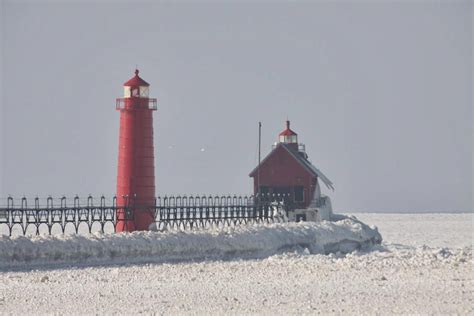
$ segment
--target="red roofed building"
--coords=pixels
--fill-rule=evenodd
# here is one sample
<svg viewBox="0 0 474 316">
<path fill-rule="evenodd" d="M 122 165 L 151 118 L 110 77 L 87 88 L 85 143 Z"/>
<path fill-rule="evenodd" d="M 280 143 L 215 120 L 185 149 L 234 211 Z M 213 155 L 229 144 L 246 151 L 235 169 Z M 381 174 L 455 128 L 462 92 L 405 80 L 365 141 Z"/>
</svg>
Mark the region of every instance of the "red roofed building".
<svg viewBox="0 0 474 316">
<path fill-rule="evenodd" d="M 321 193 L 319 183 L 319 178 L 329 188 L 333 190 L 333 184 L 322 172 L 311 164 L 305 151 L 305 145 L 298 143 L 298 135 L 290 129 L 290 122 L 286 120 L 286 129 L 280 133 L 278 141 L 273 147 L 273 149 L 249 175 L 254 179 L 254 194 L 260 193 L 289 194 L 296 208 L 304 208 L 317 205 L 317 201 L 321 198 Z"/>
</svg>

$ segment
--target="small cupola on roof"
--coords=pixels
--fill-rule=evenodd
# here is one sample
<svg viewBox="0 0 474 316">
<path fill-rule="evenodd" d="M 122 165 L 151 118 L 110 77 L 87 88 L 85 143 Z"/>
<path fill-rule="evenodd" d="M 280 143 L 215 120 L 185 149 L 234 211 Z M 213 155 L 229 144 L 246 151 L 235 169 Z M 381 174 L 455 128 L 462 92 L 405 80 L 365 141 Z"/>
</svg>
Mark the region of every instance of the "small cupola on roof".
<svg viewBox="0 0 474 316">
<path fill-rule="evenodd" d="M 139 71 L 137 68 L 135 71 L 135 76 L 126 82 L 124 84 L 124 98 L 148 98 L 149 96 L 149 84 L 140 77 L 139 76 Z"/>
<path fill-rule="evenodd" d="M 296 133 L 290 129 L 290 122 L 288 119 L 286 122 L 286 129 L 279 134 L 279 143 L 293 144 L 297 144 L 298 142 Z"/>
</svg>

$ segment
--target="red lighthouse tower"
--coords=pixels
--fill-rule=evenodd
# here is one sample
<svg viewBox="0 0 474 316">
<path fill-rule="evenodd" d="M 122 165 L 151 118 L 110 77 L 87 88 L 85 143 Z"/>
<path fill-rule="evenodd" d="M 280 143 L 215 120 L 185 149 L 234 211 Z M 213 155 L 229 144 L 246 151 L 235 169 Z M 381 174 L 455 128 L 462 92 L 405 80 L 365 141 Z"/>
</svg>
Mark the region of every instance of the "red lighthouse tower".
<svg viewBox="0 0 474 316">
<path fill-rule="evenodd" d="M 134 77 L 124 83 L 124 97 L 116 99 L 116 108 L 120 113 L 120 127 L 117 184 L 116 194 L 117 198 L 117 206 L 129 206 L 134 210 L 132 214 L 126 216 L 125 209 L 118 209 L 116 232 L 140 230 L 147 230 L 149 226 L 154 220 L 155 188 L 154 165 L 153 124 L 152 114 L 157 108 L 156 99 L 149 97 L 149 84 L 140 77 L 137 69 Z"/>
</svg>

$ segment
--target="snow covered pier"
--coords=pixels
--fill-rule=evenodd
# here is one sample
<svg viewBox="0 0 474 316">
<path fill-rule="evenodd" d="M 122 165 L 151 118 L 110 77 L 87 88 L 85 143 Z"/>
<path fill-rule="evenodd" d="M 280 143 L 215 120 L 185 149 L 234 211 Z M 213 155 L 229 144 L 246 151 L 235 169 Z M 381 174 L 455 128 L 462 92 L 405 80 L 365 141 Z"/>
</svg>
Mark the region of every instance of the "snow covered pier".
<svg viewBox="0 0 474 316">
<path fill-rule="evenodd" d="M 311 222 L 244 225 L 192 231 L 138 232 L 122 234 L 93 234 L 85 236 L 75 235 L 36 236 L 29 238 L 21 236 L 11 238 L 7 237 L 0 237 L 0 268 L 12 268 L 31 267 L 35 265 L 80 264 L 166 262 L 213 259 L 217 260 L 241 258 L 245 259 L 256 258 L 265 258 L 276 254 L 296 251 L 309 254 L 348 253 L 358 249 L 368 249 L 372 246 L 381 242 L 381 237 L 377 230 L 351 218 L 343 218 L 334 222 Z"/>
</svg>

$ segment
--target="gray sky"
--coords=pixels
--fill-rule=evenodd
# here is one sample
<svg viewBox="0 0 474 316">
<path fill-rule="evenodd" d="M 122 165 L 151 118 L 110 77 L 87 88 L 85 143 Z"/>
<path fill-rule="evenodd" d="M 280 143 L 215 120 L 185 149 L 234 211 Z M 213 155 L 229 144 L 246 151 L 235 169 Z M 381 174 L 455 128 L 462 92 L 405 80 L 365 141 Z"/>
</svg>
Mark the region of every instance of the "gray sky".
<svg viewBox="0 0 474 316">
<path fill-rule="evenodd" d="M 154 113 L 157 193 L 251 193 L 250 172 L 257 163 L 257 123 L 263 121 L 263 155 L 267 154 L 288 117 L 313 162 L 335 183 L 336 191 L 330 194 L 336 210 L 397 211 L 472 211 L 473 147 L 472 76 L 472 3 L 468 1 L 393 1 L 383 3 L 350 1 L 301 3 L 205 3 L 155 4 L 143 2 L 78 1 L 70 3 L 46 1 L 0 1 L 1 48 L 0 131 L 0 196 L 93 195 L 114 195 L 116 179 L 119 113 L 115 111 L 115 98 L 122 96 L 122 84 L 132 76 L 136 64 L 140 68 L 142 77 L 151 84 L 151 95 L 158 98 L 158 111 Z"/>
</svg>

